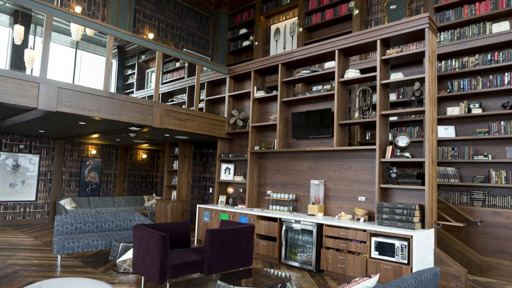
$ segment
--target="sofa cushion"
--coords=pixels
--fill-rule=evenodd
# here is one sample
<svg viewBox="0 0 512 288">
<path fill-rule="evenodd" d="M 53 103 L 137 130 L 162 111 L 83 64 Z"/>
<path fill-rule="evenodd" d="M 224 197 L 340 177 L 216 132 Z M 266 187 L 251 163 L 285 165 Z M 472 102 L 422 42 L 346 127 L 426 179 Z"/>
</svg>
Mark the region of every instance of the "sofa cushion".
<svg viewBox="0 0 512 288">
<path fill-rule="evenodd" d="M 97 213 L 79 214 L 57 215 L 54 222 L 54 236 L 105 232 L 131 230 L 135 224 L 144 223 L 151 223 L 153 222 L 138 213 L 128 212 L 122 212 L 120 213 Z"/>
<path fill-rule="evenodd" d="M 72 198 L 76 204 L 77 204 L 80 209 L 89 209 L 90 207 L 90 197 L 72 197 Z"/>
<path fill-rule="evenodd" d="M 91 204 L 90 208 L 111 208 L 115 207 L 115 197 L 90 197 L 90 204 Z"/>
<path fill-rule="evenodd" d="M 82 252 L 104 250 L 110 249 L 112 244 L 112 240 L 121 241 L 127 239 L 132 239 L 133 235 L 133 231 L 130 230 L 126 231 L 117 231 L 109 232 L 91 233 L 71 235 L 64 235 L 58 236 L 53 238 L 53 254 L 68 254 Z"/>
<path fill-rule="evenodd" d="M 137 200 L 137 196 L 124 196 L 122 197 L 115 197 L 115 207 L 131 207 L 142 206 L 140 205 L 139 205 Z"/>
<path fill-rule="evenodd" d="M 385 284 L 378 284 L 374 287 L 393 288 L 437 288 L 439 284 L 440 276 L 440 269 L 437 267 L 432 267 L 421 270 L 415 272 L 404 276 L 394 280 Z"/>
<path fill-rule="evenodd" d="M 374 275 L 356 278 L 349 283 L 342 284 L 339 288 L 372 288 L 377 284 L 380 274 L 375 274 L 377 275 Z"/>
<path fill-rule="evenodd" d="M 64 206 L 67 210 L 74 210 L 79 208 L 79 207 L 74 201 L 72 198 L 67 198 L 60 200 L 59 203 Z"/>
</svg>

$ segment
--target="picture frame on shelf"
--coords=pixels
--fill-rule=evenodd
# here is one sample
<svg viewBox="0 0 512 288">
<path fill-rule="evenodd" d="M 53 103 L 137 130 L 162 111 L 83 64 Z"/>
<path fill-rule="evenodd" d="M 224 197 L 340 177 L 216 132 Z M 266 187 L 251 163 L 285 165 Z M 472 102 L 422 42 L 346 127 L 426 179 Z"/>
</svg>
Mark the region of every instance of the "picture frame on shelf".
<svg viewBox="0 0 512 288">
<path fill-rule="evenodd" d="M 269 43 L 270 47 L 270 55 L 273 55 L 292 50 L 297 48 L 298 24 L 298 16 L 290 19 L 271 25 L 270 34 L 270 39 Z"/>
<path fill-rule="evenodd" d="M 451 125 L 438 125 L 438 138 L 443 138 L 456 137 L 455 126 Z"/>
<path fill-rule="evenodd" d="M 156 69 L 154 68 L 149 68 L 151 69 L 147 69 L 145 73 L 145 89 L 152 89 L 155 87 L 156 73 Z"/>
<path fill-rule="evenodd" d="M 37 201 L 37 196 L 38 178 L 40 162 L 40 155 L 38 154 L 17 153 L 7 152 L 0 152 L 0 201 Z"/>
<path fill-rule="evenodd" d="M 227 197 L 226 195 L 220 195 L 219 197 L 218 206 L 224 206 L 226 205 L 226 201 Z"/>
<path fill-rule="evenodd" d="M 234 173 L 235 165 L 234 163 L 221 163 L 220 176 L 220 180 L 233 181 L 234 177 Z"/>
</svg>

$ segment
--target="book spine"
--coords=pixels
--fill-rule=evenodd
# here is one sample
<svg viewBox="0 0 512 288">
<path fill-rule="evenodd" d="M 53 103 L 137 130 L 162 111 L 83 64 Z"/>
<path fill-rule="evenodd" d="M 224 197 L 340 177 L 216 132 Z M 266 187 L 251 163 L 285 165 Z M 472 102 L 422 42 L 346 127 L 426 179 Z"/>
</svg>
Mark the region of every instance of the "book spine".
<svg viewBox="0 0 512 288">
<path fill-rule="evenodd" d="M 422 220 L 421 219 L 418 215 L 418 217 L 414 217 L 402 215 L 386 214 L 384 214 L 380 213 L 382 214 L 377 214 L 377 220 L 387 220 L 403 222 L 414 223 L 418 223 Z"/>
<path fill-rule="evenodd" d="M 415 230 L 421 229 L 421 223 L 411 223 L 395 221 L 387 220 L 377 220 L 377 224 L 379 225 L 393 227 L 406 229 Z"/>
<path fill-rule="evenodd" d="M 377 208 L 377 215 L 385 214 L 390 215 L 396 215 L 403 216 L 416 217 L 421 215 L 421 211 L 419 210 L 406 209 L 394 208 Z"/>
<path fill-rule="evenodd" d="M 386 202 L 377 202 L 377 207 L 384 208 L 390 208 L 409 209 L 416 210 L 420 208 L 419 204 L 405 203 Z"/>
</svg>

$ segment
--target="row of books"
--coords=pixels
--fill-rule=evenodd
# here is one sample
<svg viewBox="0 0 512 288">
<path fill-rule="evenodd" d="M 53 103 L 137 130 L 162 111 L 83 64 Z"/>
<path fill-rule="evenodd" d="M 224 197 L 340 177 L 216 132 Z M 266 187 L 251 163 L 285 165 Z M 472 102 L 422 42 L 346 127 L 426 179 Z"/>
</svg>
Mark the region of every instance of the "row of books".
<svg viewBox="0 0 512 288">
<path fill-rule="evenodd" d="M 339 0 L 306 0 L 304 4 L 304 10 L 307 12 L 309 10 L 329 4 L 333 2 L 337 2 Z"/>
<path fill-rule="evenodd" d="M 172 80 L 178 78 L 183 77 L 185 73 L 185 69 L 179 69 L 181 70 L 176 70 L 171 72 L 162 74 L 162 82 L 164 82 Z"/>
<path fill-rule="evenodd" d="M 484 53 L 480 53 L 475 55 L 461 57 L 457 58 L 438 61 L 437 68 L 437 72 L 447 72 L 463 70 L 498 64 L 508 63 L 512 61 L 512 48 L 506 49 Z"/>
<path fill-rule="evenodd" d="M 489 169 L 489 178 L 490 184 L 511 184 L 512 174 L 512 170 L 496 169 Z"/>
<path fill-rule="evenodd" d="M 399 49 L 401 53 L 402 52 L 411 51 L 424 48 L 425 47 L 424 40 L 420 40 L 420 41 L 413 42 L 406 44 L 391 47 L 390 49 Z M 364 54 L 366 59 L 375 59 L 377 56 L 376 51 L 372 51 L 374 52 L 371 52 Z"/>
<path fill-rule="evenodd" d="M 330 8 L 320 12 L 307 16 L 304 17 L 304 25 L 306 26 L 316 24 L 340 16 L 352 13 L 353 8 L 348 5 L 348 3 L 343 4 L 339 5 L 336 7 Z"/>
<path fill-rule="evenodd" d="M 264 3 L 261 8 L 261 12 L 264 13 L 280 6 L 285 5 L 291 2 L 291 0 L 272 0 Z"/>
<path fill-rule="evenodd" d="M 443 182 L 460 183 L 461 181 L 461 176 L 458 168 L 452 167 L 439 167 L 438 165 L 437 170 L 437 181 L 439 182 Z"/>
<path fill-rule="evenodd" d="M 434 14 L 434 20 L 439 24 L 455 21 L 466 18 L 480 15 L 501 10 L 512 6 L 512 0 L 484 0 L 484 1 L 472 3 L 463 5 L 450 10 L 441 11 Z"/>
<path fill-rule="evenodd" d="M 406 134 L 408 135 L 410 139 L 423 139 L 423 133 L 424 135 L 423 127 L 419 126 L 411 126 L 409 127 L 397 127 L 393 128 L 390 130 L 391 136 L 392 136 L 394 140 L 398 135 L 402 134 Z"/>
<path fill-rule="evenodd" d="M 235 15 L 230 18 L 229 26 L 230 25 L 234 25 L 249 19 L 254 18 L 254 8 L 249 8 L 251 9 L 246 10 Z"/>
<path fill-rule="evenodd" d="M 473 146 L 458 146 L 454 147 L 448 146 L 438 146 L 437 150 L 438 154 L 437 156 L 438 160 L 469 160 L 473 159 L 473 155 L 475 154 L 475 150 Z"/>
<path fill-rule="evenodd" d="M 423 218 L 424 213 L 423 212 L 421 205 L 417 204 L 407 203 L 381 202 L 377 202 L 377 224 L 379 225 L 400 228 L 416 230 L 422 228 Z"/>
<path fill-rule="evenodd" d="M 489 21 L 482 22 L 473 24 L 463 27 L 458 27 L 458 28 L 440 32 L 438 36 L 438 45 L 466 39 L 469 39 L 481 36 L 486 35 L 492 34 L 492 25 L 493 23 Z"/>
<path fill-rule="evenodd" d="M 252 42 L 246 39 L 239 39 L 241 40 L 234 41 L 229 43 L 229 51 L 233 50 L 246 46 L 251 46 L 252 48 Z"/>
<path fill-rule="evenodd" d="M 488 208 L 503 209 L 512 209 L 512 195 L 506 194 L 493 195 L 486 191 L 439 191 L 438 196 L 445 200 L 449 203 L 453 205 L 463 206 L 478 207 Z"/>
<path fill-rule="evenodd" d="M 504 120 L 502 121 L 495 121 L 489 122 L 489 131 L 490 135 L 512 135 L 512 120 Z"/>
<path fill-rule="evenodd" d="M 390 100 L 397 100 L 404 99 L 408 99 L 409 95 L 413 92 L 414 88 L 413 86 L 409 86 L 405 87 L 402 87 L 394 89 L 390 89 Z"/>
<path fill-rule="evenodd" d="M 448 81 L 449 90 L 452 92 L 462 92 L 493 88 L 505 87 L 511 85 L 511 78 L 512 72 L 507 72 L 503 73 L 498 73 L 487 75 L 472 77 L 470 77 Z"/>
</svg>

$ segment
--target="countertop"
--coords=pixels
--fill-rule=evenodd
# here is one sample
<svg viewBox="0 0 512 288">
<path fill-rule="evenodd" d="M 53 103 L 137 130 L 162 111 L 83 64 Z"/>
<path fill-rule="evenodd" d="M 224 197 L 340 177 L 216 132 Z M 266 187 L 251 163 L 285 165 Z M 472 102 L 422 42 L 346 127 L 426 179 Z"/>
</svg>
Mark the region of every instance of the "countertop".
<svg viewBox="0 0 512 288">
<path fill-rule="evenodd" d="M 328 225 L 341 227 L 358 229 L 379 232 L 398 234 L 412 236 L 421 236 L 426 233 L 430 234 L 432 229 L 427 229 L 411 230 L 378 225 L 374 222 L 362 222 L 350 220 L 338 220 L 331 216 L 324 216 L 320 217 L 314 216 L 309 216 L 303 213 L 294 213 L 274 212 L 262 209 L 254 208 L 243 208 L 227 206 L 221 206 L 213 204 L 196 206 L 198 207 L 234 212 L 263 216 L 285 219 L 303 221 Z M 198 215 L 196 216 L 200 217 L 202 216 Z"/>
</svg>

